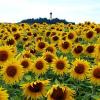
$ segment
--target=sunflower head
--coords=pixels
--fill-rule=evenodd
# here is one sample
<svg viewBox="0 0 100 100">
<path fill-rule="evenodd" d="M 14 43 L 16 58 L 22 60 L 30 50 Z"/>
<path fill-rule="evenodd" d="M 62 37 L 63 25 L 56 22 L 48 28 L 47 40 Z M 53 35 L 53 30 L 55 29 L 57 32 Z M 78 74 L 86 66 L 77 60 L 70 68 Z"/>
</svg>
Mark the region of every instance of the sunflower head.
<svg viewBox="0 0 100 100">
<path fill-rule="evenodd" d="M 73 100 L 74 98 L 73 99 L 74 91 L 70 89 L 70 88 L 66 86 L 65 88 L 65 86 L 53 85 L 51 89 L 48 91 L 47 96 L 48 100 Z"/>
<path fill-rule="evenodd" d="M 47 52 L 43 54 L 43 56 L 46 62 L 47 61 L 48 63 L 52 63 L 54 58 L 56 57 L 50 52 Z"/>
<path fill-rule="evenodd" d="M 6 90 L 3 90 L 5 89 L 0 87 L 0 100 L 8 100 L 9 95 L 8 94 Z"/>
<path fill-rule="evenodd" d="M 40 57 L 42 58 L 37 58 L 34 63 L 33 66 L 33 70 L 32 71 L 36 74 L 41 75 L 39 74 L 44 74 L 48 69 L 48 67 L 47 62 L 43 59 L 45 58 Z"/>
<path fill-rule="evenodd" d="M 79 44 L 77 45 L 73 48 L 73 55 L 78 56 L 83 53 L 83 49 L 84 50 L 82 45 Z"/>
<path fill-rule="evenodd" d="M 54 72 L 55 73 L 59 75 L 62 75 L 68 71 L 68 68 L 69 66 L 67 58 L 63 57 L 59 57 L 61 58 L 55 58 L 53 61 L 52 65 L 52 69 Z"/>
<path fill-rule="evenodd" d="M 36 43 L 36 50 L 41 51 L 42 51 L 46 48 L 47 44 L 46 42 L 40 41 Z"/>
<path fill-rule="evenodd" d="M 89 71 L 90 66 L 89 62 L 88 62 L 84 60 L 77 59 L 71 64 L 73 64 L 71 70 L 70 68 L 70 73 L 71 77 L 76 78 L 74 79 L 82 80 L 86 79 L 87 75 Z"/>
<path fill-rule="evenodd" d="M 22 85 L 23 92 L 26 97 L 28 98 L 35 99 L 39 99 L 41 97 L 46 95 L 47 91 L 46 87 L 48 84 L 50 82 L 46 80 L 42 81 L 38 80 L 38 81 L 33 82 Z"/>
<path fill-rule="evenodd" d="M 1 72 L 3 76 L 3 80 L 8 84 L 14 84 L 20 80 L 22 78 L 23 74 L 23 69 L 19 62 L 15 59 L 11 59 L 13 60 L 9 61 L 3 66 L 2 71 L 3 72 Z"/>
<path fill-rule="evenodd" d="M 0 49 L 0 64 L 3 64 L 12 58 L 14 55 L 11 49 L 11 47 L 7 46 L 1 46 Z"/>
<path fill-rule="evenodd" d="M 59 40 L 59 45 L 58 45 L 60 50 L 65 53 L 69 51 L 71 49 L 72 43 L 68 40 L 61 40 L 60 42 Z"/>
<path fill-rule="evenodd" d="M 90 81 L 91 83 L 96 85 L 100 85 L 100 63 L 99 63 L 93 67 L 92 68 L 89 75 Z"/>
</svg>

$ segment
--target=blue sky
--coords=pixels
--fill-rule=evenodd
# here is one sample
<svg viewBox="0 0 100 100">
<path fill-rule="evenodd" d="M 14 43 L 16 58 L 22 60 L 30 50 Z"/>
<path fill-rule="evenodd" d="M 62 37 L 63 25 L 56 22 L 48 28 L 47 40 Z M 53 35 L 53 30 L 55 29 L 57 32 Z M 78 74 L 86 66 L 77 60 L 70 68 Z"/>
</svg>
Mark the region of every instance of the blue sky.
<svg viewBox="0 0 100 100">
<path fill-rule="evenodd" d="M 72 21 L 77 23 L 86 21 L 90 21 L 98 23 L 100 23 L 100 0 L 0 0 L 0 22 L 18 22 L 22 20 L 23 19 L 31 18 L 35 18 L 44 17 L 49 18 L 49 13 L 52 12 L 53 14 L 53 18 L 57 18 L 66 19 L 68 21 Z"/>
</svg>

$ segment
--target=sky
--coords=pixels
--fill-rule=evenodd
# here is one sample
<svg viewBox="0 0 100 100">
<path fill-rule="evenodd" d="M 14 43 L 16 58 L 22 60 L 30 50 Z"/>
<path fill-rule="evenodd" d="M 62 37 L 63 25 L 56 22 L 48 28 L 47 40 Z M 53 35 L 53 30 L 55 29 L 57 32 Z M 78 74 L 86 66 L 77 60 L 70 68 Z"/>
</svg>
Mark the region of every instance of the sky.
<svg viewBox="0 0 100 100">
<path fill-rule="evenodd" d="M 46 18 L 50 18 L 50 14 L 48 13 L 52 12 L 53 14 L 53 18 L 65 19 L 70 22 L 74 22 L 77 23 L 81 22 L 88 21 L 99 23 L 100 23 L 100 0 L 0 0 L 0 22 L 11 22 L 13 23 L 18 22 L 24 19 L 33 18 L 40 18 L 38 17 Z"/>
</svg>

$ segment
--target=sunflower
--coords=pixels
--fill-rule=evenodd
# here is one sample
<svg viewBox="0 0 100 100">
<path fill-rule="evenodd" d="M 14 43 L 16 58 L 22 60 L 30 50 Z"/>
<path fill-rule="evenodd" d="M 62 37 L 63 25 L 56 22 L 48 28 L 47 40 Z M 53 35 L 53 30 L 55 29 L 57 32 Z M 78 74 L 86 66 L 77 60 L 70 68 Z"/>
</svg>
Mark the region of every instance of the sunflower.
<svg viewBox="0 0 100 100">
<path fill-rule="evenodd" d="M 13 34 L 14 39 L 17 41 L 21 39 L 22 32 L 21 34 L 21 32 L 17 32 Z"/>
<path fill-rule="evenodd" d="M 86 61 L 82 59 L 83 60 L 77 59 L 72 63 L 72 68 L 70 70 L 70 76 L 78 80 L 82 80 L 86 79 L 87 75 L 89 71 L 90 65 L 88 64 L 90 63 Z"/>
<path fill-rule="evenodd" d="M 47 43 L 42 41 L 38 41 L 36 44 L 36 50 L 40 51 L 44 51 L 47 45 Z"/>
<path fill-rule="evenodd" d="M 10 36 L 12 37 L 7 38 L 5 41 L 6 45 L 11 46 L 13 45 L 14 47 L 16 44 L 16 39 L 15 41 L 14 37 Z"/>
<path fill-rule="evenodd" d="M 1 72 L 3 76 L 3 80 L 8 84 L 15 84 L 16 82 L 20 82 L 18 81 L 22 78 L 23 74 L 23 69 L 19 62 L 17 60 L 13 59 L 10 61 L 9 61 L 3 66 L 2 71 L 3 72 Z"/>
<path fill-rule="evenodd" d="M 46 61 L 41 57 L 42 58 L 37 58 L 34 62 L 33 66 L 33 70 L 32 71 L 36 74 L 41 75 L 39 74 L 43 74 L 48 70 L 48 66 Z"/>
<path fill-rule="evenodd" d="M 100 44 L 96 44 L 96 49 L 95 47 L 96 52 L 95 50 L 95 56 L 97 63 L 100 61 Z"/>
<path fill-rule="evenodd" d="M 100 26 L 97 26 L 95 29 L 96 33 L 99 34 L 100 34 Z"/>
<path fill-rule="evenodd" d="M 58 85 L 53 85 L 51 89 L 48 91 L 47 96 L 47 100 L 74 100 L 73 95 L 74 97 L 75 91 L 66 86 L 60 86 L 57 84 Z"/>
<path fill-rule="evenodd" d="M 55 35 L 51 37 L 51 42 L 53 43 L 57 43 L 60 37 L 57 35 Z"/>
<path fill-rule="evenodd" d="M 95 53 L 96 49 L 96 45 L 92 44 L 91 45 L 87 45 L 85 49 L 85 53 L 88 55 L 90 55 L 94 56 L 96 52 Z"/>
<path fill-rule="evenodd" d="M 91 83 L 96 85 L 100 85 L 100 63 L 99 63 L 93 67 L 92 68 L 89 74 L 89 78 Z"/>
<path fill-rule="evenodd" d="M 36 100 L 39 99 L 40 100 L 40 98 L 46 95 L 47 91 L 46 87 L 49 83 L 49 81 L 47 80 L 41 81 L 40 80 L 33 82 L 24 84 L 22 85 L 23 93 L 27 98 L 27 100 L 30 98 L 32 99 L 30 100 L 34 99 Z"/>
<path fill-rule="evenodd" d="M 43 36 L 39 36 L 35 37 L 35 42 L 42 41 L 43 40 Z"/>
<path fill-rule="evenodd" d="M 32 62 L 30 58 L 21 58 L 23 59 L 19 59 L 21 60 L 19 61 L 21 66 L 22 66 L 25 72 L 31 71 L 33 63 Z"/>
<path fill-rule="evenodd" d="M 65 53 L 69 51 L 71 49 L 72 45 L 72 43 L 68 40 L 64 40 L 66 41 L 63 40 L 59 41 L 59 42 L 58 46 L 61 51 Z"/>
<path fill-rule="evenodd" d="M 3 64 L 12 58 L 14 54 L 12 52 L 10 46 L 1 46 L 0 49 L 0 64 Z"/>
<path fill-rule="evenodd" d="M 2 88 L 0 88 L 0 100 L 8 100 L 9 95 L 8 95 L 7 91 Z"/>
<path fill-rule="evenodd" d="M 46 31 L 45 33 L 45 37 L 49 37 L 51 33 L 51 31 Z"/>
<path fill-rule="evenodd" d="M 77 35 L 74 31 L 72 31 L 67 34 L 67 38 L 72 41 L 74 41 L 76 39 Z"/>
<path fill-rule="evenodd" d="M 89 41 L 93 39 L 95 37 L 96 33 L 95 31 L 90 29 L 91 30 L 85 31 L 87 32 L 83 35 L 85 35 L 84 38 Z"/>
<path fill-rule="evenodd" d="M 78 56 L 83 53 L 84 49 L 82 45 L 80 44 L 78 44 L 74 46 L 72 52 L 74 56 Z"/>
<path fill-rule="evenodd" d="M 46 52 L 43 54 L 43 58 L 44 58 L 46 62 L 51 63 L 52 63 L 54 58 L 55 58 L 54 54 L 50 52 Z"/>
<path fill-rule="evenodd" d="M 25 49 L 22 53 L 22 57 L 25 58 L 31 58 L 31 54 L 30 51 L 26 50 Z"/>
<path fill-rule="evenodd" d="M 61 56 L 60 58 L 55 58 L 53 61 L 51 66 L 54 73 L 56 73 L 58 75 L 62 75 L 67 72 L 69 66 L 67 58 Z"/>
<path fill-rule="evenodd" d="M 54 54 L 56 53 L 56 49 L 54 45 L 55 44 L 50 44 L 46 47 L 46 51 L 50 52 Z"/>
</svg>

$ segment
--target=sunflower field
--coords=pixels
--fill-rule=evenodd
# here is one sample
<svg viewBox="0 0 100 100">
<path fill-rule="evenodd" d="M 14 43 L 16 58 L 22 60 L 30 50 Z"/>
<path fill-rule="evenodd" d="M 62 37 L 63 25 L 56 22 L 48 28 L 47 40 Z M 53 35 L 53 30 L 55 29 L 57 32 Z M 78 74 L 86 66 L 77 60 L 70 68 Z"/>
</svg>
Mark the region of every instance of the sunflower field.
<svg viewBox="0 0 100 100">
<path fill-rule="evenodd" d="M 42 23 L 44 24 L 35 23 L 31 25 L 24 23 L 17 24 L 3 23 L 0 24 L 0 100 L 100 100 L 100 24 L 97 24 L 93 22 L 83 22 L 85 23 L 74 24 L 76 25 L 71 24 L 67 24 L 61 23 L 52 24 Z"/>
</svg>

